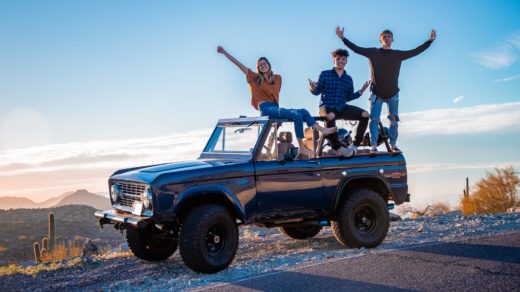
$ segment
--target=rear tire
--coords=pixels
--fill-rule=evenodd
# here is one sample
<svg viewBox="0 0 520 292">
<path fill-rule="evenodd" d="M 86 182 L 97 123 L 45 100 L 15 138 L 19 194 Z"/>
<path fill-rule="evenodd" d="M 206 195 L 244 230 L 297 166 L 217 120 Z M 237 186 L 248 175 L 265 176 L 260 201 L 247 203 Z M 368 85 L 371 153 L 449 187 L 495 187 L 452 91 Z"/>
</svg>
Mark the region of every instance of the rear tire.
<svg viewBox="0 0 520 292">
<path fill-rule="evenodd" d="M 280 227 L 278 228 L 279 232 L 291 238 L 301 240 L 311 238 L 315 236 L 321 231 L 322 227 L 323 226 L 315 225 L 297 225 L 295 226 L 288 226 Z"/>
<path fill-rule="evenodd" d="M 194 271 L 201 273 L 216 273 L 226 268 L 234 259 L 238 246 L 239 233 L 236 221 L 225 207 L 213 204 L 198 206 L 187 214 L 183 221 L 180 233 L 180 254 L 185 264 Z"/>
<path fill-rule="evenodd" d="M 388 232 L 389 226 L 389 214 L 386 201 L 377 193 L 368 189 L 358 189 L 346 195 L 345 199 L 340 201 L 336 214 L 336 219 L 331 225 L 333 233 L 339 243 L 347 247 L 354 248 L 358 248 L 362 247 L 371 248 L 378 246 L 385 238 Z"/>
<path fill-rule="evenodd" d="M 141 259 L 149 261 L 158 261 L 166 259 L 173 255 L 177 248 L 177 240 L 171 239 L 159 238 L 159 236 L 162 232 L 153 225 L 149 225 L 145 228 L 141 229 L 133 227 L 128 227 L 126 230 L 127 241 L 130 249 L 135 256 Z"/>
</svg>

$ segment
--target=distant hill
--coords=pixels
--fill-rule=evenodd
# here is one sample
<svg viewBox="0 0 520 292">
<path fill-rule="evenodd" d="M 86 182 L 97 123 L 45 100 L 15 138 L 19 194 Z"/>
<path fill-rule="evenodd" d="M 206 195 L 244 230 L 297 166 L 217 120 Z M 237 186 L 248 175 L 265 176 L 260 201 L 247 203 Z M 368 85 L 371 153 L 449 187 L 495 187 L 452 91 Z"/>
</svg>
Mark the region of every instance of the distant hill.
<svg viewBox="0 0 520 292">
<path fill-rule="evenodd" d="M 0 197 L 0 209 L 7 210 L 21 208 L 29 209 L 38 208 L 46 208 L 70 205 L 84 205 L 92 207 L 99 210 L 111 209 L 110 201 L 108 198 L 97 194 L 91 193 L 83 189 L 75 191 L 67 192 L 56 197 L 51 198 L 40 203 L 37 203 L 27 198 L 7 196 L 5 197 Z"/>
<path fill-rule="evenodd" d="M 86 190 L 79 190 L 61 199 L 55 206 L 56 207 L 68 205 L 87 205 L 99 210 L 104 210 L 111 209 L 111 205 L 109 199 L 105 197 L 91 193 Z"/>
<path fill-rule="evenodd" d="M 58 244 L 67 243 L 72 240 L 78 245 L 82 244 L 87 237 L 92 240 L 100 247 L 115 246 L 125 241 L 125 237 L 120 234 L 120 232 L 109 226 L 103 229 L 99 229 L 99 221 L 94 215 L 96 210 L 90 206 L 78 205 L 70 205 L 53 208 L 0 210 L 0 245 L 0 267 L 9 263 L 19 263 L 34 260 L 33 243 L 38 241 L 41 245 L 42 238 L 47 236 L 48 224 L 48 216 L 49 212 L 54 212 L 55 216 L 56 232 L 56 240 Z"/>
<path fill-rule="evenodd" d="M 6 196 L 7 197 L 0 197 L 0 209 L 5 209 L 24 208 L 38 208 L 38 204 L 31 200 L 27 198 Z"/>
<path fill-rule="evenodd" d="M 56 197 L 51 198 L 44 201 L 38 204 L 40 208 L 48 208 L 54 206 L 60 201 L 66 197 L 76 192 L 72 191 L 68 191 L 70 192 L 66 192 Z"/>
</svg>

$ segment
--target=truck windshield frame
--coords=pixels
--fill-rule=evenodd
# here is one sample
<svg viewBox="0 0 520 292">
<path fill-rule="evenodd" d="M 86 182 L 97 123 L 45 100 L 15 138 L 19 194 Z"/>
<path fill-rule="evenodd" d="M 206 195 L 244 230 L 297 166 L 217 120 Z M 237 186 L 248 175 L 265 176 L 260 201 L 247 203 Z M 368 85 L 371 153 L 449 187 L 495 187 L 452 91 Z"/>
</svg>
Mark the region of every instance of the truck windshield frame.
<svg viewBox="0 0 520 292">
<path fill-rule="evenodd" d="M 243 121 L 229 122 L 219 122 L 210 137 L 201 155 L 201 158 L 212 156 L 224 156 L 248 158 L 252 158 L 256 152 L 257 146 L 262 139 L 264 130 L 268 120 L 259 120 L 255 121 L 247 120 Z"/>
</svg>

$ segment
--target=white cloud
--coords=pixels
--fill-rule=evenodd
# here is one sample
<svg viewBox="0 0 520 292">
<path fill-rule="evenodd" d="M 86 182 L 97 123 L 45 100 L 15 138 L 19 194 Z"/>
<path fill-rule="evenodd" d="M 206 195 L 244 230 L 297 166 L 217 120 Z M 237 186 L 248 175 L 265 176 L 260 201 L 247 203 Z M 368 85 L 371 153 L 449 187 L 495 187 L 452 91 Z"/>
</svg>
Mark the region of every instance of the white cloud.
<svg viewBox="0 0 520 292">
<path fill-rule="evenodd" d="M 400 118 L 402 122 L 400 126 L 400 133 L 411 135 L 436 135 L 469 134 L 493 132 L 518 131 L 518 126 L 520 123 L 520 102 L 511 102 L 513 103 L 491 104 L 460 108 L 437 109 L 400 114 Z"/>
<path fill-rule="evenodd" d="M 114 140 L 78 142 L 0 151 L 0 195 L 31 195 L 37 200 L 63 192 L 73 190 L 75 186 L 97 191 L 105 189 L 108 176 L 117 169 L 141 165 L 196 159 L 204 146 L 212 129 L 203 129 L 197 131 L 156 137 Z M 520 101 L 511 103 L 492 104 L 469 107 L 440 109 L 405 113 L 401 114 L 400 134 L 411 136 L 465 134 L 480 134 L 486 132 L 518 132 L 520 121 Z M 431 164 L 429 165 L 410 165 L 410 172 L 423 172 L 437 169 L 441 167 L 454 169 L 464 167 L 482 168 L 495 165 L 473 164 L 469 165 L 451 164 Z"/>
<path fill-rule="evenodd" d="M 69 169 L 117 169 L 121 167 L 193 159 L 197 158 L 211 133 L 211 129 L 204 129 L 196 131 L 156 137 L 98 141 L 76 142 L 0 151 L 0 176 L 6 176 L 37 172 L 58 171 Z M 400 133 L 410 135 L 446 135 L 467 133 L 471 134 L 489 132 L 517 131 L 520 120 L 520 101 L 511 103 L 491 104 L 459 108 L 448 108 L 404 113 L 400 114 Z"/>
<path fill-rule="evenodd" d="M 484 67 L 491 69 L 498 69 L 510 66 L 518 60 L 519 53 L 520 47 L 520 31 L 512 34 L 508 37 L 501 41 L 496 44 L 494 48 L 486 50 L 472 54 L 473 59 L 474 57 L 475 62 Z"/>
<path fill-rule="evenodd" d="M 408 174 L 427 173 L 432 172 L 452 170 L 473 170 L 492 169 L 497 167 L 501 168 L 512 165 L 513 167 L 518 168 L 520 167 L 520 161 L 513 161 L 511 162 L 489 162 L 467 163 L 437 163 L 415 164 L 407 164 Z"/>
<path fill-rule="evenodd" d="M 507 77 L 497 79 L 492 82 L 496 83 L 503 82 L 508 82 L 516 79 L 520 77 L 520 74 L 516 74 L 518 75 L 515 75 Z"/>
<path fill-rule="evenodd" d="M 517 60 L 517 56 L 513 46 L 508 43 L 501 43 L 493 49 L 473 54 L 475 61 L 480 65 L 487 68 L 494 69 L 498 69 L 510 66 Z"/>
<path fill-rule="evenodd" d="M 462 96 L 459 96 L 453 99 L 453 103 L 457 103 L 463 100 L 464 98 L 464 96 L 460 95 Z"/>
<path fill-rule="evenodd" d="M 8 150 L 0 153 L 0 176 L 9 176 L 30 173 L 56 171 L 67 169 L 116 169 L 127 166 L 159 163 L 191 159 L 195 159 L 204 146 L 211 130 L 200 130 L 188 133 L 149 138 L 140 138 L 120 140 L 77 142 L 19 149 Z"/>
</svg>

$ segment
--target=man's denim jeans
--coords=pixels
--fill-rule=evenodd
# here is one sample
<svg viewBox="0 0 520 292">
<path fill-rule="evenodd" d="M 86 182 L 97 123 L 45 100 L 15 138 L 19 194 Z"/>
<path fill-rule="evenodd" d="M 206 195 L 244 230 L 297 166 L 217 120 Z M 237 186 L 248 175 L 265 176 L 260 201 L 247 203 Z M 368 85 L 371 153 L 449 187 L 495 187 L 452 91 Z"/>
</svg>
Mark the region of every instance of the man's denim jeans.
<svg viewBox="0 0 520 292">
<path fill-rule="evenodd" d="M 383 99 L 372 93 L 370 97 L 370 121 L 369 125 L 371 141 L 371 145 L 377 145 L 377 143 L 379 132 L 379 127 L 380 117 L 382 109 L 383 103 L 386 103 L 388 108 L 388 118 L 390 122 L 389 132 L 390 144 L 392 145 L 396 145 L 398 134 L 398 123 L 399 119 L 398 115 L 399 93 L 388 99 Z"/>
</svg>

